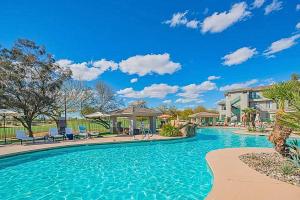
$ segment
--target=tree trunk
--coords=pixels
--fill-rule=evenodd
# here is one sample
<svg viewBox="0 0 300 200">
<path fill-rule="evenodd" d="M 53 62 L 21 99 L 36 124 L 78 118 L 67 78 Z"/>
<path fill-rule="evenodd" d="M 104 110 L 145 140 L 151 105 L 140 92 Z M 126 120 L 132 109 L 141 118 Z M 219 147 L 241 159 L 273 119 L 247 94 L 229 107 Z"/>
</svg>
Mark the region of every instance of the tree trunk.
<svg viewBox="0 0 300 200">
<path fill-rule="evenodd" d="M 56 124 L 57 129 L 59 129 L 59 120 L 55 119 L 54 120 Z"/>
<path fill-rule="evenodd" d="M 28 131 L 29 137 L 33 137 L 33 132 L 31 126 L 28 128 Z"/>
<path fill-rule="evenodd" d="M 287 138 L 289 137 L 292 132 L 292 129 L 288 128 L 283 126 L 278 123 L 278 119 L 281 115 L 281 113 L 279 111 L 276 115 L 275 125 L 273 130 L 270 136 L 269 135 L 269 139 L 275 146 L 275 150 L 284 156 L 288 156 L 289 151 L 288 147 L 286 143 Z"/>
</svg>

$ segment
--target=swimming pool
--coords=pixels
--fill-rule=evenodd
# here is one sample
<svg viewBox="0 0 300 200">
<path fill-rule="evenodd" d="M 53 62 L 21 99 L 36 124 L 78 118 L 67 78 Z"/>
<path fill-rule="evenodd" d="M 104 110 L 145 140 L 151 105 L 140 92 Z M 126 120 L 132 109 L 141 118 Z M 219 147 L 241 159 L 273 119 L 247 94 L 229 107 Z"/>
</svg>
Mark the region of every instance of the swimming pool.
<svg viewBox="0 0 300 200">
<path fill-rule="evenodd" d="M 26 199 L 107 199 L 204 199 L 211 189 L 213 177 L 205 160 L 206 153 L 216 149 L 232 147 L 272 147 L 264 136 L 250 136 L 233 134 L 230 129 L 218 129 L 208 128 L 206 129 L 199 129 L 196 137 L 169 141 L 98 145 L 82 146 L 56 149 L 31 153 L 0 159 L 0 197 L 7 200 Z"/>
</svg>

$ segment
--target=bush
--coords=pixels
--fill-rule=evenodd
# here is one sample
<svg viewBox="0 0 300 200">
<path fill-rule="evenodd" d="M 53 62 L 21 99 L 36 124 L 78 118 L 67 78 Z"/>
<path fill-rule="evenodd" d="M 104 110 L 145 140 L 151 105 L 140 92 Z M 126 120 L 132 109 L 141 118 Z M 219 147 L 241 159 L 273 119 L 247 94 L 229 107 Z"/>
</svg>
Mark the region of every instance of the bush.
<svg viewBox="0 0 300 200">
<path fill-rule="evenodd" d="M 293 140 L 292 140 L 289 145 L 288 143 L 289 153 L 289 158 L 290 162 L 294 164 L 294 165 L 300 169 L 300 148 L 298 144 L 298 141 L 297 140 Z"/>
<path fill-rule="evenodd" d="M 295 172 L 295 170 L 294 166 L 288 163 L 284 163 L 281 167 L 280 169 L 282 173 L 284 176 L 291 175 Z"/>
<path fill-rule="evenodd" d="M 182 136 L 181 135 L 181 134 L 178 128 L 175 127 L 169 124 L 165 124 L 162 128 L 162 129 L 160 133 L 161 136 L 172 137 Z"/>
</svg>

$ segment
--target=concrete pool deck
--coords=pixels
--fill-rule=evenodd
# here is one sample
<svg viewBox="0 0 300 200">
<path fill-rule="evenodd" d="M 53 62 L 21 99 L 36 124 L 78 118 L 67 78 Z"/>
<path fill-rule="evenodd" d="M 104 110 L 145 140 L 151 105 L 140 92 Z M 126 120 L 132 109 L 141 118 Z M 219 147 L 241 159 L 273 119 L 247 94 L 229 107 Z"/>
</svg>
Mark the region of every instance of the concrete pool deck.
<svg viewBox="0 0 300 200">
<path fill-rule="evenodd" d="M 171 140 L 180 138 L 182 137 L 165 137 L 158 135 L 154 135 L 148 139 L 144 139 L 143 140 L 142 135 L 137 135 L 135 140 L 133 140 L 132 136 L 106 136 L 98 138 L 87 139 L 73 140 L 68 140 L 57 142 L 51 142 L 45 143 L 42 141 L 38 142 L 34 144 L 31 142 L 27 142 L 21 146 L 20 143 L 19 143 L 4 145 L 0 145 L 0 158 L 3 157 L 17 154 L 21 153 L 37 151 L 50 149 L 62 147 L 68 147 L 82 145 L 102 144 L 113 143 L 135 142 L 146 141 Z"/>
<path fill-rule="evenodd" d="M 274 150 L 270 148 L 232 148 L 228 149 L 223 149 L 211 151 L 206 155 L 206 159 L 213 173 L 214 179 L 213 187 L 206 200 L 266 200 L 270 199 L 275 200 L 280 200 L 284 199 L 293 200 L 299 200 L 300 194 L 300 187 L 289 184 L 269 177 L 254 170 L 240 160 L 239 156 L 243 154 L 250 153 L 266 152 L 267 153 L 274 152 Z"/>
</svg>

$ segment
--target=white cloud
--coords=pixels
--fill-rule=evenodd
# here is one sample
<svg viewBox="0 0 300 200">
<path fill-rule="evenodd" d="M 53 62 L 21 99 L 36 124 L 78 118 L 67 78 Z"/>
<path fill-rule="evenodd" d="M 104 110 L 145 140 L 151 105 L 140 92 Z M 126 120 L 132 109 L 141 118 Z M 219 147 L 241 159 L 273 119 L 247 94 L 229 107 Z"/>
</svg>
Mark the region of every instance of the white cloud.
<svg viewBox="0 0 300 200">
<path fill-rule="evenodd" d="M 300 22 L 296 24 L 296 29 L 300 30 Z"/>
<path fill-rule="evenodd" d="M 296 6 L 296 10 L 299 11 L 300 9 L 300 4 L 297 4 Z"/>
<path fill-rule="evenodd" d="M 252 57 L 256 54 L 257 54 L 256 48 L 250 49 L 252 48 L 246 47 L 244 47 L 237 50 L 232 53 L 225 55 L 222 59 L 224 60 L 223 65 L 229 66 L 236 65 L 240 64 L 246 61 Z"/>
<path fill-rule="evenodd" d="M 202 99 L 198 98 L 193 99 L 191 98 L 179 98 L 174 102 L 179 103 L 185 104 L 188 103 L 193 103 L 191 102 L 196 103 L 203 103 L 204 101 Z"/>
<path fill-rule="evenodd" d="M 185 86 L 184 85 L 181 89 L 183 92 L 177 94 L 177 96 L 179 96 L 182 98 L 177 99 L 176 102 L 181 103 L 187 103 L 194 102 L 199 103 L 204 101 L 199 97 L 203 94 L 202 93 L 212 90 L 217 89 L 216 84 L 210 81 L 205 81 L 201 83 L 197 85 L 198 84 L 192 84 Z"/>
<path fill-rule="evenodd" d="M 218 76 L 209 76 L 208 79 L 209 81 L 214 80 L 220 79 L 222 77 Z"/>
<path fill-rule="evenodd" d="M 135 83 L 138 82 L 138 78 L 134 78 L 130 80 L 131 83 Z"/>
<path fill-rule="evenodd" d="M 186 23 L 186 27 L 190 28 L 195 29 L 199 27 L 200 23 L 199 21 L 194 19 L 195 20 L 192 20 Z"/>
<path fill-rule="evenodd" d="M 188 28 L 190 28 L 195 29 L 199 27 L 200 23 L 198 20 L 194 19 L 189 21 L 186 16 L 188 12 L 189 11 L 186 11 L 182 13 L 180 12 L 173 14 L 173 15 L 171 19 L 163 22 L 163 23 L 168 24 L 169 24 L 170 27 L 174 27 L 182 25 L 184 25 Z"/>
<path fill-rule="evenodd" d="M 171 104 L 172 102 L 172 100 L 164 100 L 163 103 L 166 104 Z"/>
<path fill-rule="evenodd" d="M 253 85 L 254 83 L 255 85 L 258 81 L 257 79 L 253 79 L 248 81 L 240 83 L 235 83 L 230 85 L 226 85 L 222 87 L 220 87 L 220 91 L 225 91 L 237 89 L 246 88 Z"/>
<path fill-rule="evenodd" d="M 253 8 L 259 8 L 264 4 L 265 0 L 255 0 L 252 5 Z"/>
<path fill-rule="evenodd" d="M 166 84 L 153 84 L 150 86 L 146 87 L 142 90 L 140 91 L 136 91 L 132 88 L 126 88 L 122 90 L 117 91 L 117 94 L 123 97 L 130 98 L 161 98 L 159 99 L 165 98 L 168 94 L 172 94 L 177 92 L 178 90 L 178 86 L 170 86 Z"/>
<path fill-rule="evenodd" d="M 185 25 L 188 21 L 186 17 L 186 15 L 188 11 L 186 11 L 183 13 L 179 12 L 174 14 L 173 15 L 171 19 L 164 22 L 165 24 L 169 24 L 171 28 L 172 27 L 175 27 L 179 25 Z"/>
<path fill-rule="evenodd" d="M 170 56 L 167 52 L 163 54 L 156 54 L 138 55 L 131 57 L 126 60 L 122 60 L 119 64 L 119 67 L 122 72 L 130 74 L 138 74 L 139 76 L 143 76 L 147 74 L 156 73 L 160 75 L 167 74 L 172 74 L 176 71 L 182 68 L 180 63 L 176 63 L 170 60 Z"/>
<path fill-rule="evenodd" d="M 291 47 L 298 43 L 296 41 L 299 37 L 300 39 L 300 34 L 296 34 L 288 38 L 283 38 L 279 40 L 274 42 L 265 50 L 264 55 L 268 57 L 273 57 L 275 53 L 282 51 Z"/>
<path fill-rule="evenodd" d="M 112 61 L 108 61 L 104 59 L 98 61 L 92 62 L 73 63 L 73 61 L 65 59 L 62 59 L 55 62 L 62 67 L 70 69 L 72 72 L 72 78 L 76 80 L 87 81 L 89 81 L 97 79 L 99 75 L 103 73 L 108 70 L 116 70 L 118 65 Z"/>
<path fill-rule="evenodd" d="M 265 8 L 265 13 L 263 14 L 267 15 L 274 11 L 278 11 L 282 9 L 283 8 L 282 5 L 282 1 L 274 0 L 273 0 L 271 4 L 267 5 Z"/>
<path fill-rule="evenodd" d="M 220 13 L 216 12 L 212 15 L 204 19 L 201 29 L 202 33 L 210 32 L 213 33 L 221 32 L 229 27 L 234 24 L 244 19 L 249 16 L 250 16 L 251 12 L 247 11 L 247 5 L 245 2 L 241 2 L 233 5 L 231 9 L 227 12 L 228 11 L 222 12 Z"/>
<path fill-rule="evenodd" d="M 102 71 L 102 73 L 108 70 L 109 70 L 113 71 L 118 69 L 118 64 L 113 61 L 109 61 L 105 59 L 103 59 L 96 61 L 92 62 L 93 67 L 98 68 Z"/>
</svg>

